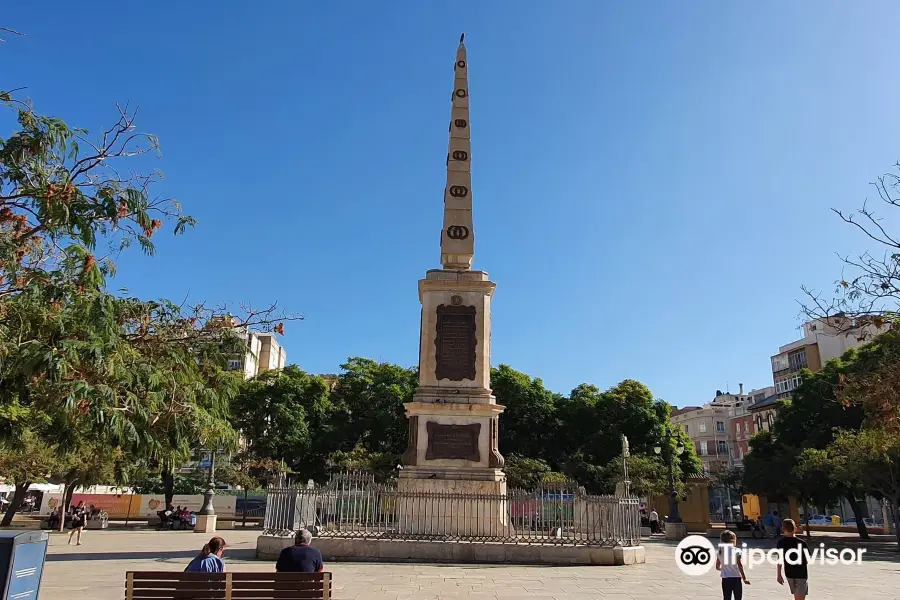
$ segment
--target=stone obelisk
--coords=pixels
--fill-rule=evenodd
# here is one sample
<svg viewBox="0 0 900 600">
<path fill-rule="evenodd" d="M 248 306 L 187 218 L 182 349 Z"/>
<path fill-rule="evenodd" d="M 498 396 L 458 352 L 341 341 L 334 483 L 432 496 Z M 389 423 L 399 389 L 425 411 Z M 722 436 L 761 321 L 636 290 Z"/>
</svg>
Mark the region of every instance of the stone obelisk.
<svg viewBox="0 0 900 600">
<path fill-rule="evenodd" d="M 506 494 L 506 479 L 502 469 L 504 461 L 498 449 L 498 418 L 505 408 L 497 404 L 490 387 L 491 300 L 495 287 L 485 272 L 471 269 L 474 253 L 474 241 L 467 53 L 461 36 L 454 66 L 455 75 L 452 102 L 441 246 L 441 269 L 427 271 L 425 279 L 419 281 L 419 298 L 422 305 L 418 389 L 412 402 L 405 404 L 409 425 L 409 445 L 402 458 L 399 488 L 406 491 Z M 484 517 L 488 522 L 470 522 L 446 515 L 456 532 L 460 527 L 480 531 L 505 529 L 507 516 L 498 514 Z M 442 515 L 433 515 L 429 520 L 430 531 L 441 530 Z"/>
</svg>

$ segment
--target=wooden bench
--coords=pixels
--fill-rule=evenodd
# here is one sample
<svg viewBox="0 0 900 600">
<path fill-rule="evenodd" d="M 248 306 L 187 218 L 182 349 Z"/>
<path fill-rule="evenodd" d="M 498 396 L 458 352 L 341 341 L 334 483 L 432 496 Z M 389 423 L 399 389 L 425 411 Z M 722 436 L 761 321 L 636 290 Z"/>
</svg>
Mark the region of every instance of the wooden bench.
<svg viewBox="0 0 900 600">
<path fill-rule="evenodd" d="M 331 600 L 331 573 L 274 573 L 270 572 L 252 573 L 248 572 L 204 573 L 188 573 L 173 571 L 128 571 L 126 575 L 126 600 L 317 600 Z"/>
</svg>

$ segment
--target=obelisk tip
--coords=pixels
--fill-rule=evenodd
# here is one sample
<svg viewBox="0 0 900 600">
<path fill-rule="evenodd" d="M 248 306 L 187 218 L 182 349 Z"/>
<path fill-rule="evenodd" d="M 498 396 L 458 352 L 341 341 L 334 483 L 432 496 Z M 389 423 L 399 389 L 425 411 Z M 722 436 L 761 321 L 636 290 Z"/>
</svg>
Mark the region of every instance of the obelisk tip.
<svg viewBox="0 0 900 600">
<path fill-rule="evenodd" d="M 460 37 L 460 44 L 463 44 L 464 41 L 465 33 L 462 33 Z"/>
</svg>

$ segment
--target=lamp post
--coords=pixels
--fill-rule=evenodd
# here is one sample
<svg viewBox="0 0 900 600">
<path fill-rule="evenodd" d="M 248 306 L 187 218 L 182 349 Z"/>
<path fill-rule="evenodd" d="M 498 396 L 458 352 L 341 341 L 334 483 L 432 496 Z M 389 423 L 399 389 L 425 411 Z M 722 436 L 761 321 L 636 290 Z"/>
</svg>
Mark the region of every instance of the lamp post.
<svg viewBox="0 0 900 600">
<path fill-rule="evenodd" d="M 669 484 L 669 514 L 666 521 L 673 523 L 682 523 L 679 511 L 678 500 L 678 494 L 674 474 L 674 465 L 675 455 L 680 456 L 685 450 L 684 446 L 679 440 L 673 454 L 671 443 L 672 434 L 671 428 L 667 428 L 664 440 L 664 446 L 654 446 L 654 452 L 658 455 L 662 455 L 667 464 Z"/>
<path fill-rule="evenodd" d="M 210 450 L 210 461 L 208 471 L 208 475 L 207 488 L 204 493 L 204 499 L 203 504 L 199 512 L 200 515 L 215 515 L 215 511 L 213 505 L 213 498 L 215 491 L 215 450 Z"/>
</svg>

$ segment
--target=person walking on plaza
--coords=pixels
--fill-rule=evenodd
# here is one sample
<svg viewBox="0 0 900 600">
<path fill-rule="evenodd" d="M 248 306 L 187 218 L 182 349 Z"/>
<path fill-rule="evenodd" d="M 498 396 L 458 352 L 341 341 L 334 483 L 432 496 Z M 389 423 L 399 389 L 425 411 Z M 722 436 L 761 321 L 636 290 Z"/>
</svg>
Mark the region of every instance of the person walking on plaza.
<svg viewBox="0 0 900 600">
<path fill-rule="evenodd" d="M 791 519 L 785 519 L 782 523 L 783 538 L 778 541 L 776 548 L 781 552 L 781 560 L 777 568 L 777 582 L 783 586 L 786 579 L 794 600 L 804 600 L 808 594 L 808 566 L 807 555 L 809 548 L 805 542 L 796 537 L 796 523 Z"/>
<path fill-rule="evenodd" d="M 764 519 L 764 523 L 766 530 L 767 536 L 774 539 L 778 534 L 781 523 L 777 510 L 773 510 L 766 514 Z"/>
<path fill-rule="evenodd" d="M 77 506 L 72 509 L 71 514 L 72 519 L 70 535 L 67 543 L 71 545 L 73 536 L 77 531 L 76 545 L 82 545 L 81 539 L 83 529 L 86 523 L 87 516 L 83 501 L 80 501 Z"/>
<path fill-rule="evenodd" d="M 736 547 L 737 537 L 732 531 L 726 530 L 721 535 L 716 564 L 716 569 L 720 571 L 723 595 L 723 600 L 742 600 L 742 583 L 749 585 L 750 581 L 746 578 L 741 560 L 741 550 Z"/>
<path fill-rule="evenodd" d="M 185 569 L 185 572 L 218 573 L 225 573 L 225 566 L 222 559 L 226 546 L 225 540 L 219 536 L 211 538 L 203 548 L 198 556 L 193 559 Z"/>
<path fill-rule="evenodd" d="M 651 533 L 658 533 L 660 529 L 659 524 L 659 516 L 656 510 L 652 508 L 649 514 L 649 521 L 650 525 Z"/>
<path fill-rule="evenodd" d="M 312 573 L 325 571 L 321 552 L 310 545 L 312 537 L 311 533 L 305 529 L 300 529 L 295 535 L 295 546 L 282 549 L 276 564 L 276 572 Z"/>
</svg>

